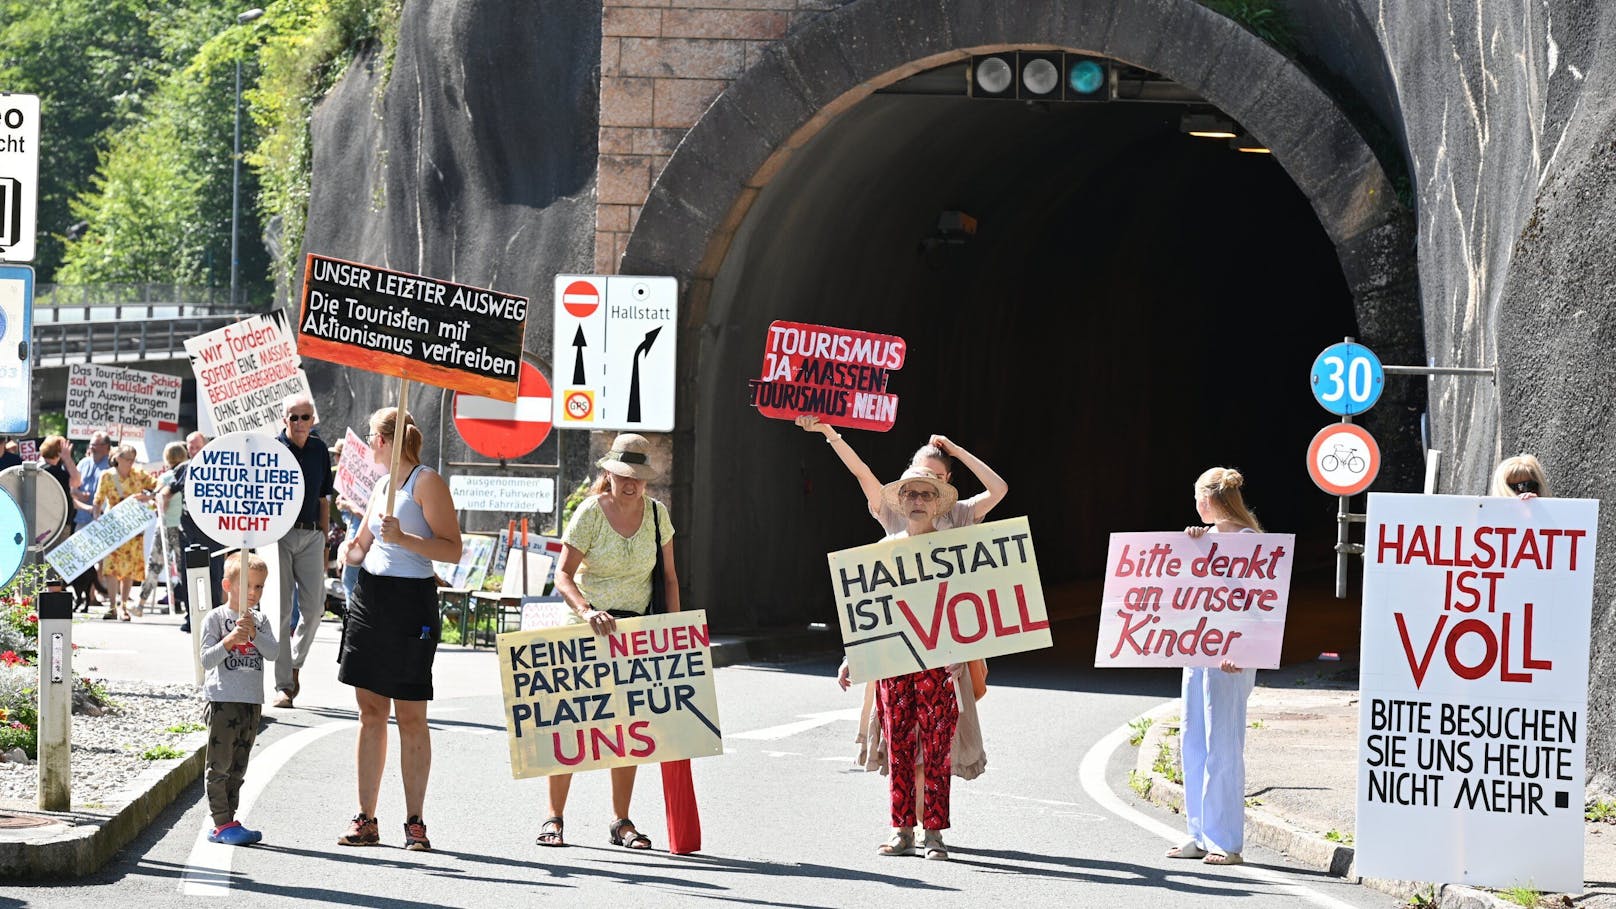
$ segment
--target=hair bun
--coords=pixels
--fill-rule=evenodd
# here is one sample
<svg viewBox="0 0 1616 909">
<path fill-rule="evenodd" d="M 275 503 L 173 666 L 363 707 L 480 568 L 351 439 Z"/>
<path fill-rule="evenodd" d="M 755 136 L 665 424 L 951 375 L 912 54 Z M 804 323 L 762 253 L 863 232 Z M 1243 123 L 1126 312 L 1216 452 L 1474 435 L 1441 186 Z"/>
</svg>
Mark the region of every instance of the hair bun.
<svg viewBox="0 0 1616 909">
<path fill-rule="evenodd" d="M 1220 483 L 1220 487 L 1224 489 L 1238 489 L 1242 487 L 1244 482 L 1243 477 L 1240 472 L 1234 469 L 1225 469 L 1222 474 Z"/>
</svg>

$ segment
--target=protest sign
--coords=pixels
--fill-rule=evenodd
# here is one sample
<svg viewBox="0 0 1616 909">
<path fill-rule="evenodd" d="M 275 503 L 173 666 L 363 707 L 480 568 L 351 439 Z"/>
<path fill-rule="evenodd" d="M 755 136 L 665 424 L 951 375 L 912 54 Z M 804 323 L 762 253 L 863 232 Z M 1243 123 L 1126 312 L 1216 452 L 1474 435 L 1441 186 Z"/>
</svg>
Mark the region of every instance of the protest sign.
<svg viewBox="0 0 1616 909">
<path fill-rule="evenodd" d="M 527 298 L 309 253 L 307 259 L 298 334 L 299 350 L 305 355 L 379 373 L 505 401 L 516 401 L 528 302 Z"/>
<path fill-rule="evenodd" d="M 1027 518 L 1016 518 L 896 539 L 828 554 L 843 641 L 853 682 L 866 682 L 960 662 L 1052 646 L 1047 615 Z"/>
<path fill-rule="evenodd" d="M 708 631 L 704 609 L 617 620 L 617 632 L 602 637 L 583 624 L 500 634 L 497 643 L 513 778 L 525 778 L 715 755 L 723 752 L 711 666 Z"/>
<path fill-rule="evenodd" d="M 63 579 L 70 582 L 114 550 L 145 531 L 156 515 L 150 504 L 131 496 L 123 500 L 100 517 L 80 529 L 46 554 L 46 559 Z"/>
<path fill-rule="evenodd" d="M 282 421 L 281 402 L 292 394 L 312 395 L 283 311 L 275 310 L 270 313 L 252 316 L 183 342 L 197 382 L 199 423 L 207 435 L 222 435 L 244 431 L 277 431 Z"/>
<path fill-rule="evenodd" d="M 478 590 L 482 588 L 496 545 L 495 537 L 486 535 L 462 534 L 462 556 L 457 563 L 433 561 L 435 573 L 450 587 Z"/>
<path fill-rule="evenodd" d="M 1599 502 L 1587 500 L 1370 494 L 1366 534 L 1360 678 L 1357 871 L 1366 876 L 1577 893 L 1583 890 L 1588 663 Z"/>
<path fill-rule="evenodd" d="M 184 494 L 185 507 L 199 529 L 208 537 L 225 546 L 259 547 L 278 542 L 294 525 L 303 500 L 304 486 L 302 470 L 290 448 L 275 437 L 253 432 L 237 432 L 211 440 L 187 464 Z"/>
<path fill-rule="evenodd" d="M 1217 666 L 1227 659 L 1244 668 L 1278 668 L 1294 557 L 1294 534 L 1209 534 L 1196 538 L 1180 532 L 1111 534 L 1095 663 L 1097 667 Z"/>
<path fill-rule="evenodd" d="M 761 379 L 749 380 L 751 402 L 763 416 L 790 421 L 801 415 L 813 415 L 829 425 L 886 432 L 895 422 L 898 396 L 886 392 L 889 373 L 903 366 L 906 347 L 902 337 L 792 322 L 774 321 L 768 328 Z"/>
<path fill-rule="evenodd" d="M 70 365 L 65 409 L 68 423 L 67 438 L 88 439 L 97 431 L 108 432 L 114 439 L 125 441 L 140 440 L 149 428 L 177 433 L 180 397 L 183 380 L 177 376 L 96 364 L 75 363 Z"/>
<path fill-rule="evenodd" d="M 553 512 L 555 503 L 555 479 L 548 477 L 512 477 L 454 475 L 449 478 L 450 492 L 457 511 L 485 511 L 522 514 Z"/>
<path fill-rule="evenodd" d="M 339 493 L 363 510 L 367 508 L 375 484 L 387 474 L 387 469 L 375 463 L 373 451 L 350 427 L 346 432 L 342 453 L 335 475 L 334 484 Z"/>
</svg>

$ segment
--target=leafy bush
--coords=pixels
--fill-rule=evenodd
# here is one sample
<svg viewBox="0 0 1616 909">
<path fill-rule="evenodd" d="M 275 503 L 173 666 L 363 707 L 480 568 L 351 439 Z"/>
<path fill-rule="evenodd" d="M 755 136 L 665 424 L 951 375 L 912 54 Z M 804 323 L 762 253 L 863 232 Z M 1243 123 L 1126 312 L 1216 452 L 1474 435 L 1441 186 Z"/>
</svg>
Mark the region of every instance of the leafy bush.
<svg viewBox="0 0 1616 909">
<path fill-rule="evenodd" d="M 37 669 L 24 665 L 0 664 L 0 750 L 8 751 L 19 746 L 32 759 L 37 757 Z"/>
</svg>

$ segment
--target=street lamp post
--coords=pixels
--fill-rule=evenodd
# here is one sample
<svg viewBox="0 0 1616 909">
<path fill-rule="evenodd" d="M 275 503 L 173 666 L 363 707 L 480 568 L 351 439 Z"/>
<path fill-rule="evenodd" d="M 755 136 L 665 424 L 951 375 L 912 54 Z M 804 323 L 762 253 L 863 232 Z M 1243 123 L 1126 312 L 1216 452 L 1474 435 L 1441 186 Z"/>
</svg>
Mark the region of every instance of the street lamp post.
<svg viewBox="0 0 1616 909">
<path fill-rule="evenodd" d="M 242 64 L 238 53 L 235 64 L 234 128 L 230 264 L 230 305 L 235 306 L 238 302 L 239 274 L 239 220 L 241 145 L 241 84 Z M 238 24 L 244 24 L 260 18 L 264 12 L 261 8 L 253 8 L 237 15 L 236 20 Z"/>
</svg>

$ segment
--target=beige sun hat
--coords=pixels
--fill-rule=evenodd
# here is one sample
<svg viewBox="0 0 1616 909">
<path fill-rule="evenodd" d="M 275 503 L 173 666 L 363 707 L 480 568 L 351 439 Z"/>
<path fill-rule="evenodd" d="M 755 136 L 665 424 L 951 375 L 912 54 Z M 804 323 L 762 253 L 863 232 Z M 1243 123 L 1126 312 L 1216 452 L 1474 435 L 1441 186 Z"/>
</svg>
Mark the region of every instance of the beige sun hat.
<svg viewBox="0 0 1616 909">
<path fill-rule="evenodd" d="M 911 466 L 897 480 L 885 485 L 882 490 L 882 499 L 887 506 L 902 511 L 899 495 L 900 489 L 909 483 L 918 481 L 930 486 L 938 494 L 940 503 L 939 512 L 946 512 L 958 501 L 958 493 L 955 487 L 943 480 L 940 475 L 924 467 Z"/>
<path fill-rule="evenodd" d="M 649 464 L 651 446 L 649 440 L 640 435 L 632 433 L 620 433 L 614 440 L 608 453 L 597 462 L 598 467 L 616 475 L 645 481 L 655 479 L 658 473 Z"/>
</svg>

